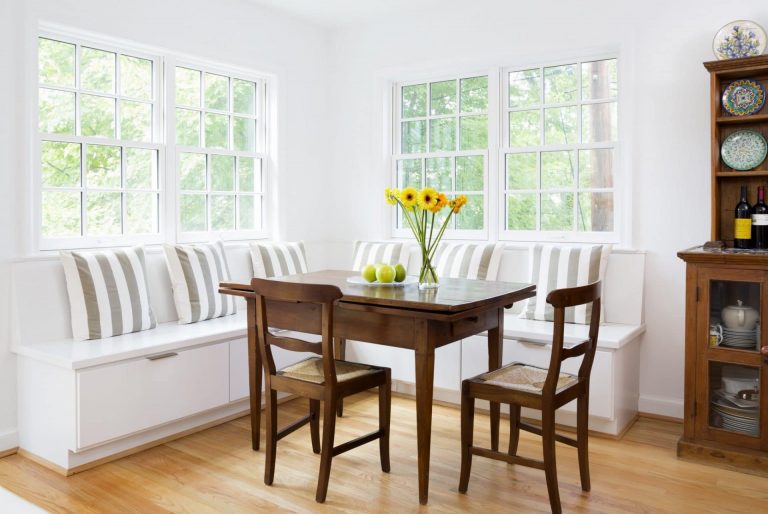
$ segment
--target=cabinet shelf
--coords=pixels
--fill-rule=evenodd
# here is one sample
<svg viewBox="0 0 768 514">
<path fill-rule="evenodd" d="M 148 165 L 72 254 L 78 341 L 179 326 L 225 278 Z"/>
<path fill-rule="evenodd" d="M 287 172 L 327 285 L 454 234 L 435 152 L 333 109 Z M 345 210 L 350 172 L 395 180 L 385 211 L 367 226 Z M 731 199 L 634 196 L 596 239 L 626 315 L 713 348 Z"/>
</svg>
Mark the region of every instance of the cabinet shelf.
<svg viewBox="0 0 768 514">
<path fill-rule="evenodd" d="M 717 172 L 716 175 L 719 178 L 738 178 L 761 177 L 768 177 L 768 170 L 764 169 L 758 169 L 760 170 L 741 171 L 737 171 Z"/>
<path fill-rule="evenodd" d="M 722 124 L 741 124 L 756 123 L 768 121 L 768 114 L 754 114 L 756 115 L 742 116 L 721 116 L 716 118 L 717 123 Z"/>
</svg>

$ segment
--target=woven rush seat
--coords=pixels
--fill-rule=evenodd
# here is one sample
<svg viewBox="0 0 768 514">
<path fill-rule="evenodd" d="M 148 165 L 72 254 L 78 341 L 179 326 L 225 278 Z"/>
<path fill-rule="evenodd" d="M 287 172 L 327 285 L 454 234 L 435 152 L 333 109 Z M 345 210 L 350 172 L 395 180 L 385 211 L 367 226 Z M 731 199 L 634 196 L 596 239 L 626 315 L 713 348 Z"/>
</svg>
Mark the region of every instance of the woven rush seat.
<svg viewBox="0 0 768 514">
<path fill-rule="evenodd" d="M 535 393 L 541 393 L 549 370 L 516 362 L 496 370 L 484 374 L 477 377 L 477 379 L 489 384 Z M 556 391 L 559 391 L 577 382 L 579 377 L 570 374 L 561 372 L 558 376 Z"/>
<path fill-rule="evenodd" d="M 318 357 L 312 357 L 282 369 L 278 374 L 287 377 L 319 384 L 324 383 L 323 359 Z M 334 360 L 338 383 L 379 371 L 381 369 L 361 364 L 338 360 Z"/>
</svg>

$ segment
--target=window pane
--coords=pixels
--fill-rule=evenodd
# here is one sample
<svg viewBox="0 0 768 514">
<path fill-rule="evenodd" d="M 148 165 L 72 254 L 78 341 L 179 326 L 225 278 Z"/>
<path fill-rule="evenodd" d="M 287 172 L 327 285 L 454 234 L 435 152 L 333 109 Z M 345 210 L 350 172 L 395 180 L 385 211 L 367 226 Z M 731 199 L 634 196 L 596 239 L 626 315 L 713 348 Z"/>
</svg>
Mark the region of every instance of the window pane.
<svg viewBox="0 0 768 514">
<path fill-rule="evenodd" d="M 41 141 L 41 160 L 42 182 L 44 187 L 76 187 L 80 186 L 81 180 L 81 148 L 80 144 L 48 141 Z"/>
<path fill-rule="evenodd" d="M 609 102 L 582 106 L 582 143 L 617 141 L 617 106 L 616 102 Z"/>
<path fill-rule="evenodd" d="M 562 151 L 560 152 L 543 152 L 541 155 L 541 189 L 570 188 L 574 186 L 576 171 L 576 151 Z"/>
<path fill-rule="evenodd" d="M 177 67 L 175 80 L 176 84 L 176 104 L 196 107 L 200 107 L 200 72 L 195 70 L 179 67 Z"/>
<path fill-rule="evenodd" d="M 582 63 L 581 67 L 582 79 L 582 98 L 586 100 L 591 99 L 616 98 L 617 94 L 617 63 L 616 59 L 605 60 Z"/>
<path fill-rule="evenodd" d="M 180 208 L 179 212 L 181 229 L 184 232 L 188 232 L 205 231 L 207 228 L 206 195 L 181 195 L 180 202 Z"/>
<path fill-rule="evenodd" d="M 238 229 L 245 230 L 252 230 L 256 229 L 256 213 L 255 209 L 256 203 L 256 197 L 248 195 L 249 196 L 238 196 Z"/>
<path fill-rule="evenodd" d="M 430 151 L 434 152 L 439 151 L 456 151 L 456 122 L 455 118 L 430 119 Z"/>
<path fill-rule="evenodd" d="M 564 231 L 573 231 L 573 193 L 543 193 L 541 196 L 541 230 Z"/>
<path fill-rule="evenodd" d="M 42 235 L 45 237 L 69 237 L 81 235 L 81 193 L 75 192 L 42 191 Z"/>
<path fill-rule="evenodd" d="M 234 191 L 234 170 L 235 158 L 231 156 L 214 155 L 210 155 L 211 173 L 211 189 L 214 191 Z"/>
<path fill-rule="evenodd" d="M 43 133 L 57 133 L 75 135 L 75 93 L 57 91 L 44 88 L 39 88 L 39 130 Z"/>
<path fill-rule="evenodd" d="M 205 105 L 206 109 L 229 110 L 229 79 L 224 76 L 209 73 L 205 73 Z"/>
<path fill-rule="evenodd" d="M 432 158 L 426 159 L 426 186 L 434 188 L 440 191 L 453 191 L 452 176 L 453 175 L 452 160 L 450 157 L 441 157 L 439 158 Z"/>
<path fill-rule="evenodd" d="M 518 154 L 506 154 L 506 183 L 508 189 L 535 189 L 538 183 L 537 176 L 537 153 L 522 153 Z"/>
<path fill-rule="evenodd" d="M 211 195 L 211 229 L 215 231 L 220 230 L 234 230 L 235 226 L 235 195 Z"/>
<path fill-rule="evenodd" d="M 85 47 L 81 47 L 80 74 L 80 86 L 82 89 L 107 93 L 115 93 L 115 63 L 116 55 L 113 53 Z"/>
<path fill-rule="evenodd" d="M 451 80 L 442 82 L 430 83 L 431 107 L 430 111 L 432 115 L 437 115 L 454 114 L 456 111 L 456 80 Z"/>
<path fill-rule="evenodd" d="M 186 109 L 176 108 L 176 143 L 183 146 L 187 146 L 200 147 L 200 112 Z"/>
<path fill-rule="evenodd" d="M 86 145 L 86 185 L 90 188 L 112 188 L 116 189 L 121 187 L 121 148 L 118 146 L 94 145 Z"/>
<path fill-rule="evenodd" d="M 613 157 L 613 149 L 597 149 L 593 150 L 579 150 L 579 187 L 584 188 L 609 188 L 613 187 L 613 175 L 612 171 Z"/>
<path fill-rule="evenodd" d="M 38 53 L 39 79 L 41 84 L 46 84 L 65 87 L 75 87 L 75 45 L 43 38 L 39 38 Z"/>
<path fill-rule="evenodd" d="M 147 103 L 122 100 L 120 101 L 121 111 L 121 139 L 150 142 L 152 139 L 152 105 Z"/>
<path fill-rule="evenodd" d="M 398 175 L 398 188 L 413 187 L 417 189 L 422 189 L 422 184 L 421 180 L 422 176 L 422 172 L 421 159 L 406 159 L 397 161 Z"/>
<path fill-rule="evenodd" d="M 261 160 L 248 157 L 240 157 L 238 160 L 238 191 L 245 192 L 261 192 Z"/>
<path fill-rule="evenodd" d="M 423 120 L 419 121 L 402 122 L 402 135 L 401 139 L 402 153 L 421 153 L 426 151 L 426 121 Z"/>
<path fill-rule="evenodd" d="M 178 165 L 180 189 L 184 191 L 201 191 L 206 189 L 206 158 L 205 154 L 193 153 L 179 153 Z"/>
<path fill-rule="evenodd" d="M 427 84 L 420 84 L 418 85 L 404 86 L 402 89 L 402 118 L 423 117 L 427 115 Z"/>
<path fill-rule="evenodd" d="M 122 209 L 121 194 L 116 192 L 103 193 L 89 192 L 87 198 L 87 229 L 88 235 L 119 235 L 122 231 Z"/>
<path fill-rule="evenodd" d="M 464 156 L 462 157 L 456 157 L 456 191 L 484 191 L 484 156 Z"/>
<path fill-rule="evenodd" d="M 255 99 L 255 85 L 253 82 L 236 79 L 233 79 L 233 110 L 237 113 L 254 115 L 256 102 Z"/>
<path fill-rule="evenodd" d="M 532 69 L 521 71 L 513 72 L 509 74 L 509 108 L 521 108 L 534 106 L 539 104 L 540 100 L 541 84 L 540 69 Z"/>
<path fill-rule="evenodd" d="M 154 193 L 125 193 L 126 211 L 126 234 L 154 234 L 158 232 L 158 195 Z"/>
<path fill-rule="evenodd" d="M 465 150 L 486 149 L 488 144 L 487 139 L 488 125 L 487 116 L 464 116 L 460 118 L 460 149 Z"/>
<path fill-rule="evenodd" d="M 80 100 L 81 114 L 80 112 L 81 134 L 84 136 L 95 136 L 113 138 L 115 137 L 115 100 L 111 98 L 82 94 Z"/>
<path fill-rule="evenodd" d="M 229 116 L 219 114 L 205 113 L 205 146 L 208 148 L 218 148 L 227 149 L 229 146 Z"/>
<path fill-rule="evenodd" d="M 483 195 L 467 195 L 468 202 L 462 209 L 459 214 L 455 215 L 457 229 L 474 230 L 479 230 L 483 229 L 484 221 L 484 216 Z"/>
<path fill-rule="evenodd" d="M 549 109 L 545 109 L 544 114 L 545 120 L 544 124 L 545 138 L 545 143 L 549 145 L 554 144 L 573 144 L 578 143 L 577 118 L 578 107 L 566 107 Z"/>
<path fill-rule="evenodd" d="M 150 60 L 124 55 L 120 55 L 120 91 L 122 95 L 147 100 L 151 100 L 153 96 L 152 91 L 152 68 L 153 64 Z"/>
<path fill-rule="evenodd" d="M 507 230 L 536 230 L 536 194 L 511 194 L 507 196 Z"/>
<path fill-rule="evenodd" d="M 536 110 L 529 111 L 509 112 L 509 143 L 511 147 L 519 147 L 536 146 L 540 144 L 540 112 Z"/>
<path fill-rule="evenodd" d="M 567 65 L 544 68 L 544 100 L 546 104 L 566 102 L 572 102 L 577 100 L 577 94 L 578 82 L 575 63 Z"/>
<path fill-rule="evenodd" d="M 254 120 L 249 118 L 233 117 L 233 135 L 234 149 L 242 151 L 253 151 L 255 148 L 255 124 Z"/>
<path fill-rule="evenodd" d="M 613 193 L 607 192 L 580 192 L 579 196 L 578 215 L 577 230 L 582 231 L 587 231 L 608 232 L 613 231 Z"/>
<path fill-rule="evenodd" d="M 157 186 L 157 150 L 134 148 L 125 148 L 125 187 L 131 189 L 155 189 Z"/>
<path fill-rule="evenodd" d="M 485 112 L 487 110 L 488 96 L 488 76 L 469 78 L 460 80 L 460 90 L 461 113 Z"/>
</svg>

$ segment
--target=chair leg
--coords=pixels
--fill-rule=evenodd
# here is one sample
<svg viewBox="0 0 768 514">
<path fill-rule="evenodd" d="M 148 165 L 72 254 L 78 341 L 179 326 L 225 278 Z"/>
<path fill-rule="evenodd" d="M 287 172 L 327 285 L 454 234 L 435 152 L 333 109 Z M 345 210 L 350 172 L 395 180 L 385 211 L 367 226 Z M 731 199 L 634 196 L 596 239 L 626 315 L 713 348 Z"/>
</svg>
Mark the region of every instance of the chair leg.
<svg viewBox="0 0 768 514">
<path fill-rule="evenodd" d="M 346 338 L 334 338 L 334 358 L 338 360 L 345 360 L 346 352 Z M 337 403 L 337 416 L 342 418 L 343 414 L 343 399 L 340 398 Z"/>
<path fill-rule="evenodd" d="M 319 475 L 316 494 L 316 501 L 320 503 L 325 502 L 329 481 L 333 452 L 335 429 L 337 402 L 336 398 L 332 397 L 324 401 L 323 423 L 323 436 L 321 452 L 321 459 Z"/>
<path fill-rule="evenodd" d="M 545 409 L 542 413 L 542 432 L 543 452 L 546 480 L 552 514 L 559 514 L 562 512 L 559 494 L 556 465 L 555 444 L 555 422 L 554 409 Z"/>
<path fill-rule="evenodd" d="M 590 480 L 588 456 L 588 409 L 589 397 L 587 392 L 577 398 L 577 445 L 579 466 L 582 489 L 584 491 L 590 491 L 591 485 Z"/>
<path fill-rule="evenodd" d="M 310 420 L 310 428 L 313 452 L 318 455 L 321 451 L 319 426 L 320 410 L 320 401 L 311 399 L 309 400 Z"/>
<path fill-rule="evenodd" d="M 264 481 L 266 485 L 271 485 L 274 479 L 276 456 L 277 434 L 277 396 L 276 391 L 268 388 L 266 406 L 266 448 Z"/>
<path fill-rule="evenodd" d="M 510 413 L 510 425 L 509 446 L 508 453 L 511 457 L 516 455 L 519 441 L 520 429 L 520 417 L 521 409 L 520 405 L 511 404 L 509 405 Z"/>
<path fill-rule="evenodd" d="M 471 470 L 472 456 L 474 409 L 475 399 L 468 394 L 468 384 L 462 384 L 461 413 L 461 457 L 460 480 L 458 488 L 459 492 L 466 493 Z"/>
<path fill-rule="evenodd" d="M 390 457 L 389 453 L 390 441 L 390 426 L 391 404 L 391 373 L 388 368 L 386 371 L 386 383 L 379 386 L 379 428 L 383 431 L 383 435 L 379 439 L 381 467 L 383 472 L 390 472 Z"/>
</svg>

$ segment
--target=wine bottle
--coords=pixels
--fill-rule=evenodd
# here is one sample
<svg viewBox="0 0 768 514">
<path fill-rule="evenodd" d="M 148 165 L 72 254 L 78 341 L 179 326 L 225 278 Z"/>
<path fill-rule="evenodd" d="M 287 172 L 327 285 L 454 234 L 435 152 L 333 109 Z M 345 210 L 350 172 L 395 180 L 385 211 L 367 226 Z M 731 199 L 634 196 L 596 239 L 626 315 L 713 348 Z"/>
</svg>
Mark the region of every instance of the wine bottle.
<svg viewBox="0 0 768 514">
<path fill-rule="evenodd" d="M 752 226 L 752 210 L 750 205 L 747 200 L 747 186 L 741 186 L 740 199 L 735 208 L 734 231 L 734 248 L 747 249 L 751 247 Z"/>
<path fill-rule="evenodd" d="M 756 249 L 768 249 L 768 206 L 765 202 L 765 189 L 762 185 L 757 188 L 758 199 L 753 208 L 752 221 L 752 246 Z"/>
</svg>

